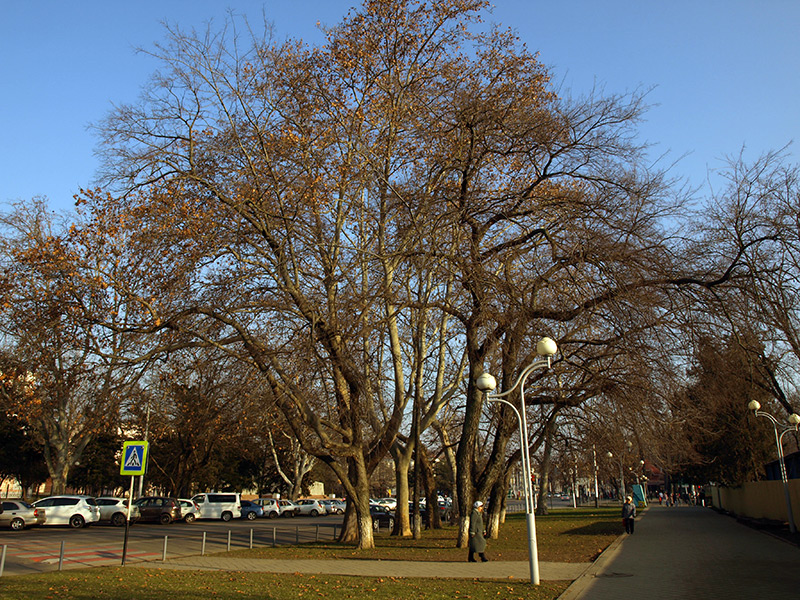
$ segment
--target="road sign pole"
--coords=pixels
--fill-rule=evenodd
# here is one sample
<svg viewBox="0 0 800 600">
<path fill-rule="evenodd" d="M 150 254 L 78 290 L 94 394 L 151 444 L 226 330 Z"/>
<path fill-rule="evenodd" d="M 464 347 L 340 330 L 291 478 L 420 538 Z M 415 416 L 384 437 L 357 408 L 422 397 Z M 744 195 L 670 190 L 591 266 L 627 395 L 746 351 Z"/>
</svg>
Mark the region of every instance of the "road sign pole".
<svg viewBox="0 0 800 600">
<path fill-rule="evenodd" d="M 146 470 L 149 445 L 147 441 L 129 441 L 123 443 L 122 458 L 120 466 L 120 474 L 124 476 L 130 476 L 131 480 L 125 526 L 122 559 L 122 566 L 125 566 L 130 522 L 131 518 L 131 507 L 134 488 L 134 476 L 143 476 Z"/>
<path fill-rule="evenodd" d="M 131 483 L 129 493 L 127 512 L 125 524 L 124 539 L 123 545 L 122 560 L 122 566 L 125 566 L 126 560 L 127 549 L 129 529 L 131 510 L 132 497 L 133 493 L 134 485 L 134 478 L 135 477 L 131 476 Z"/>
</svg>

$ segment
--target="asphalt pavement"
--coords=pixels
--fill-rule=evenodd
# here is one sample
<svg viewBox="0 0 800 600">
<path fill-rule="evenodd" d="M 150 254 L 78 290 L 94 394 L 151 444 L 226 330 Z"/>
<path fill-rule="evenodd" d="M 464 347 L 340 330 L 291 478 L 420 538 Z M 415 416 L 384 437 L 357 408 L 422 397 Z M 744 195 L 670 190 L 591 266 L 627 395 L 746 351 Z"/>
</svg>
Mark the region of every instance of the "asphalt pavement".
<svg viewBox="0 0 800 600">
<path fill-rule="evenodd" d="M 767 598 L 771 600 L 800 598 L 800 549 L 796 546 L 741 524 L 731 517 L 719 514 L 711 509 L 691 506 L 669 507 L 655 505 L 649 508 L 636 523 L 635 534 L 621 536 L 573 583 L 559 600 L 606 600 L 632 597 L 687 600 L 721 598 L 728 600 Z"/>
</svg>

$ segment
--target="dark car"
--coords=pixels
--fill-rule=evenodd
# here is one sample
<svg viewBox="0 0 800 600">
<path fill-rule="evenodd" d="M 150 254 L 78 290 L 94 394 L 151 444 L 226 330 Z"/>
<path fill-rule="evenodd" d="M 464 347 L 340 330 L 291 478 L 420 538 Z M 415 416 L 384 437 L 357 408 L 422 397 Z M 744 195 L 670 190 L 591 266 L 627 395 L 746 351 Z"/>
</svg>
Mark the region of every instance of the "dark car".
<svg viewBox="0 0 800 600">
<path fill-rule="evenodd" d="M 241 500 L 241 518 L 246 518 L 249 520 L 254 520 L 260 517 L 264 516 L 264 512 L 261 506 L 251 501 L 245 500 Z"/>
<path fill-rule="evenodd" d="M 395 520 L 394 512 L 387 507 L 375 504 L 370 504 L 370 514 L 372 518 L 373 526 L 374 531 L 378 531 L 382 528 L 393 529 Z"/>
<path fill-rule="evenodd" d="M 158 522 L 162 524 L 169 524 L 182 518 L 181 506 L 177 498 L 147 496 L 137 499 L 134 503 L 139 509 L 140 516 L 138 521 L 145 521 Z"/>
</svg>

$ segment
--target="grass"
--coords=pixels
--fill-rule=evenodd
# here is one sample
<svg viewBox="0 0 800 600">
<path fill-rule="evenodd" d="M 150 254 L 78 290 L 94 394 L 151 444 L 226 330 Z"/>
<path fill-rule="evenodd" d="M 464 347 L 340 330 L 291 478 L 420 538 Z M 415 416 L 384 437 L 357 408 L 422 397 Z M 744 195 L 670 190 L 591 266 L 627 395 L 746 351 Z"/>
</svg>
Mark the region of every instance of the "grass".
<svg viewBox="0 0 800 600">
<path fill-rule="evenodd" d="M 299 598 L 358 599 L 389 599 L 406 598 L 487 600 L 491 598 L 543 600 L 559 598 L 570 582 L 545 582 L 533 591 L 528 583 L 500 581 L 408 579 L 294 574 L 290 576 L 259 573 L 232 573 L 148 570 L 136 568 L 113 567 L 30 576 L 3 578 L 0 582 L 0 595 L 6 600 L 62 599 L 85 600 L 195 600 L 199 598 L 228 599 L 257 598 L 261 600 L 294 600 Z"/>
<path fill-rule="evenodd" d="M 455 547 L 457 532 L 454 527 L 446 527 L 440 530 L 424 531 L 421 539 L 398 538 L 387 534 L 375 535 L 376 549 L 363 551 L 331 542 L 323 542 L 298 546 L 272 547 L 232 552 L 228 555 L 252 558 L 303 559 L 370 559 L 424 561 L 463 561 L 466 557 L 466 551 Z M 592 562 L 622 531 L 618 508 L 601 508 L 597 509 L 565 509 L 553 511 L 550 515 L 536 517 L 538 554 L 540 561 L 561 562 Z M 499 539 L 489 539 L 487 552 L 493 560 L 518 561 L 528 561 L 527 532 L 525 514 L 510 514 L 501 528 Z"/>
<path fill-rule="evenodd" d="M 199 597 L 219 599 L 250 598 L 277 600 L 304 598 L 326 598 L 337 600 L 352 598 L 388 599 L 407 597 L 454 600 L 463 599 L 483 600 L 491 598 L 538 600 L 556 599 L 568 586 L 570 581 L 545 581 L 536 588 L 527 583 L 507 580 L 466 580 L 358 577 L 294 574 L 290 576 L 264 573 L 177 571 L 140 568 L 101 567 L 96 568 L 1 578 L 0 595 L 4 600 L 72 599 L 77 600 L 148 600 L 152 599 L 195 600 Z M 560 510 L 536 519 L 539 561 L 587 562 L 593 559 L 619 535 L 621 528 L 617 508 Z M 421 540 L 398 539 L 385 534 L 376 535 L 376 550 L 358 551 L 332 543 L 321 543 L 233 552 L 227 555 L 251 558 L 424 560 L 431 561 L 465 561 L 466 550 L 454 548 L 456 531 L 453 527 L 441 530 L 424 532 Z M 493 560 L 528 560 L 525 515 L 509 515 L 498 540 L 490 540 L 487 551 Z"/>
</svg>

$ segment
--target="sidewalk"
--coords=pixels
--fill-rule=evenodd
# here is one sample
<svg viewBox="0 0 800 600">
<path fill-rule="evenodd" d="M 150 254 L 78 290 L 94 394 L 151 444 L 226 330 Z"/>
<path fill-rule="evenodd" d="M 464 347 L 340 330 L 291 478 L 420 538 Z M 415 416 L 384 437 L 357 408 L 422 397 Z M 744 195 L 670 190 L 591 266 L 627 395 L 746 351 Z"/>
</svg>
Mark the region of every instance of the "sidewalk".
<svg viewBox="0 0 800 600">
<path fill-rule="evenodd" d="M 800 548 L 749 528 L 708 508 L 692 507 L 664 507 L 655 505 L 648 509 L 636 524 L 635 534 L 618 538 L 594 564 L 563 593 L 559 600 L 616 600 L 627 597 L 689 600 L 705 598 L 723 598 L 731 600 L 761 598 L 800 599 Z"/>
</svg>

